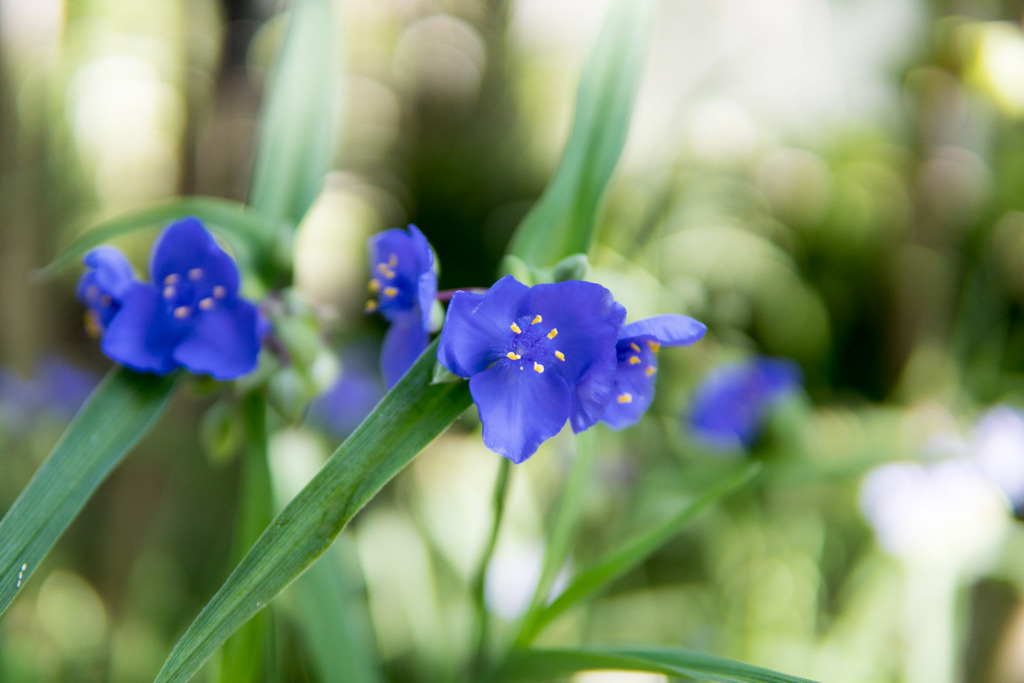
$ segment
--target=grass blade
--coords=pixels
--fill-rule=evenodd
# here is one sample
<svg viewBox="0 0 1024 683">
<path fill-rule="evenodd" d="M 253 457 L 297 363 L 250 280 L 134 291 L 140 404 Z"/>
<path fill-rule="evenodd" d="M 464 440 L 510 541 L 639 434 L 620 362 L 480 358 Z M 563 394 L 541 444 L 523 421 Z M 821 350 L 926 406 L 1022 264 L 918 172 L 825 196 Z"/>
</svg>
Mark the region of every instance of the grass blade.
<svg viewBox="0 0 1024 683">
<path fill-rule="evenodd" d="M 467 382 L 430 384 L 438 346 L 436 340 L 352 435 L 334 453 L 321 470 L 279 514 L 175 646 L 158 675 L 157 681 L 187 681 L 230 635 L 269 602 L 327 549 L 344 526 L 384 485 L 457 418 L 471 403 Z"/>
<path fill-rule="evenodd" d="M 742 471 L 722 481 L 666 522 L 644 535 L 634 539 L 611 554 L 598 564 L 575 576 L 563 592 L 552 602 L 529 615 L 516 642 L 517 648 L 529 644 L 542 628 L 572 605 L 606 587 L 642 562 L 676 534 L 702 511 L 723 497 L 747 483 L 760 469 L 760 464 L 753 464 Z"/>
<path fill-rule="evenodd" d="M 161 377 L 136 373 L 117 366 L 106 377 L 79 412 L 51 453 L 0 522 L 0 615 L 5 611 L 25 583 L 94 492 L 128 451 L 147 431 L 164 410 L 173 391 L 175 375 Z"/>
<path fill-rule="evenodd" d="M 695 680 L 719 683 L 815 683 L 807 679 L 793 676 L 723 658 L 667 647 L 593 647 L 589 648 L 549 650 L 522 650 L 514 652 L 500 671 L 492 679 L 496 681 L 521 681 L 535 679 L 548 679 L 580 671 L 601 669 L 652 672 Z"/>
<path fill-rule="evenodd" d="M 551 266 L 571 254 L 586 253 L 589 249 L 602 196 L 617 163 L 627 136 L 632 109 L 643 63 L 649 24 L 650 5 L 648 0 L 632 2 L 613 0 L 600 32 L 583 68 L 578 88 L 572 129 L 557 170 L 541 197 L 520 225 L 513 239 L 510 253 L 535 268 Z"/>
<path fill-rule="evenodd" d="M 250 193 L 250 203 L 263 215 L 296 226 L 312 204 L 331 162 L 334 133 L 334 111 L 338 80 L 335 37 L 337 33 L 329 0 L 300 0 L 293 3 L 286 34 L 271 75 L 262 115 L 260 135 Z"/>
<path fill-rule="evenodd" d="M 53 277 L 67 268 L 78 264 L 87 251 L 116 237 L 136 231 L 163 225 L 188 215 L 195 216 L 228 241 L 238 259 L 264 276 L 272 265 L 274 225 L 259 214 L 247 209 L 240 203 L 219 198 L 195 196 L 179 198 L 105 222 L 83 234 L 68 246 L 49 264 L 37 272 L 37 277 L 44 278 Z"/>
</svg>

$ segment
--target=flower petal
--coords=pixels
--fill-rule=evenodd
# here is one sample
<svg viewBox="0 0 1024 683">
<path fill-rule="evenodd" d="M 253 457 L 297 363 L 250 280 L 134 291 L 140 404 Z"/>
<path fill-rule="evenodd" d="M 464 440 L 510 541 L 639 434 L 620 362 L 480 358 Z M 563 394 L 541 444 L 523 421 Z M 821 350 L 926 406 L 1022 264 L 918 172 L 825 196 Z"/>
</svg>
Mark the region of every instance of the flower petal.
<svg viewBox="0 0 1024 683">
<path fill-rule="evenodd" d="M 250 302 L 230 296 L 217 304 L 215 308 L 196 313 L 187 332 L 181 339 L 173 353 L 175 361 L 193 373 L 210 375 L 216 379 L 223 380 L 233 379 L 248 373 L 255 369 L 260 348 L 259 317 L 256 307 Z"/>
<path fill-rule="evenodd" d="M 623 338 L 617 342 L 617 367 L 614 388 L 611 399 L 600 419 L 616 430 L 631 426 L 637 422 L 653 400 L 655 389 L 655 373 L 657 369 L 657 358 L 654 352 L 645 342 L 650 336 Z"/>
<path fill-rule="evenodd" d="M 239 274 L 234 260 L 217 243 L 198 218 L 187 217 L 167 226 L 158 238 L 151 253 L 150 272 L 154 283 L 160 285 L 169 276 L 188 277 L 191 272 L 197 272 L 208 290 L 216 285 L 223 286 L 229 296 L 238 292 Z"/>
<path fill-rule="evenodd" d="M 422 325 L 418 311 L 414 310 L 403 314 L 395 316 L 383 340 L 380 359 L 382 374 L 388 389 L 392 388 L 415 362 L 427 345 L 428 341 L 426 332 Z"/>
<path fill-rule="evenodd" d="M 505 353 L 505 346 L 510 332 L 509 326 L 525 313 L 521 308 L 530 290 L 511 276 L 505 276 L 483 294 L 458 291 L 452 297 L 441 334 L 438 355 L 439 362 L 452 372 L 463 377 L 469 377 L 484 370 Z"/>
<path fill-rule="evenodd" d="M 138 371 L 165 374 L 173 370 L 177 365 L 173 357 L 174 347 L 182 329 L 164 310 L 159 289 L 153 285 L 136 282 L 125 297 L 121 308 L 112 319 L 103 336 L 101 343 L 101 351 L 114 361 Z"/>
<path fill-rule="evenodd" d="M 132 267 L 125 255 L 117 248 L 107 245 L 102 245 L 87 252 L 83 258 L 83 263 L 90 269 L 80 278 L 77 293 L 78 299 L 85 301 L 88 285 L 95 285 L 101 294 L 109 296 L 116 302 L 121 302 L 127 294 L 135 278 Z"/>
<path fill-rule="evenodd" d="M 528 369 L 520 370 L 513 366 L 497 365 L 472 377 L 469 383 L 471 393 L 483 424 L 483 441 L 488 448 L 518 464 L 532 455 L 542 442 L 558 433 L 566 422 L 570 407 L 570 392 L 564 380 L 555 373 L 538 373 Z"/>
<path fill-rule="evenodd" d="M 625 325 L 619 335 L 621 339 L 633 337 L 652 338 L 661 344 L 668 346 L 683 346 L 692 344 L 701 339 L 704 335 L 707 329 L 705 325 L 694 319 L 683 315 L 665 314 L 648 318 Z"/>
</svg>

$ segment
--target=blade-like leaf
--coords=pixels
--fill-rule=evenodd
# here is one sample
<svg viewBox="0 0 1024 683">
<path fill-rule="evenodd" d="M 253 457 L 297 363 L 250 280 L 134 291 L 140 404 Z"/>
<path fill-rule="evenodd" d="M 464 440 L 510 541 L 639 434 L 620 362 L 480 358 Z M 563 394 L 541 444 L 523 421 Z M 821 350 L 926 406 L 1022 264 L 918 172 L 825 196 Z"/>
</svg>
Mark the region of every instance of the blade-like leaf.
<svg viewBox="0 0 1024 683">
<path fill-rule="evenodd" d="M 613 0 L 596 41 L 583 68 L 578 88 L 572 129 L 558 168 L 541 197 L 521 223 L 513 239 L 509 252 L 535 268 L 549 267 L 571 254 L 586 253 L 589 249 L 602 196 L 617 163 L 627 136 L 632 109 L 643 63 L 649 24 L 650 4 L 648 0 Z"/>
<path fill-rule="evenodd" d="M 746 483 L 760 470 L 760 464 L 754 464 L 716 485 L 669 520 L 642 536 L 634 539 L 611 554 L 601 562 L 574 577 L 564 591 L 552 602 L 529 615 L 515 645 L 521 647 L 528 645 L 544 626 L 575 603 L 608 586 L 616 579 L 641 563 L 706 508 Z"/>
<path fill-rule="evenodd" d="M 271 75 L 262 115 L 260 135 L 250 193 L 250 204 L 264 215 L 296 226 L 313 202 L 331 161 L 334 132 L 334 110 L 338 84 L 335 39 L 337 32 L 329 0 L 299 0 L 293 3 L 286 34 Z"/>
<path fill-rule="evenodd" d="M 47 458 L 0 522 L 0 615 L 4 612 L 16 595 L 96 489 L 140 437 L 144 435 L 164 409 L 172 393 L 175 375 L 162 377 L 140 374 L 118 367 L 111 371 L 93 393 Z"/>
<path fill-rule="evenodd" d="M 240 261 L 246 262 L 263 275 L 273 257 L 274 224 L 255 212 L 247 209 L 240 203 L 216 197 L 181 197 L 104 223 L 85 233 L 68 246 L 49 264 L 37 272 L 37 276 L 43 278 L 52 277 L 70 266 L 76 265 L 87 251 L 120 235 L 165 224 L 189 215 L 195 216 L 228 241 Z"/>
<path fill-rule="evenodd" d="M 498 681 L 521 681 L 535 679 L 548 679 L 580 671 L 604 669 L 650 672 L 718 683 L 815 683 L 807 679 L 776 672 L 727 659 L 669 647 L 589 647 L 591 648 L 548 650 L 516 650 L 492 679 Z"/>
<path fill-rule="evenodd" d="M 438 346 L 436 340 L 352 435 L 335 452 L 321 470 L 279 514 L 175 646 L 158 676 L 157 681 L 187 681 L 230 635 L 269 602 L 329 547 L 342 528 L 384 485 L 457 418 L 471 403 L 467 382 L 430 384 Z"/>
</svg>

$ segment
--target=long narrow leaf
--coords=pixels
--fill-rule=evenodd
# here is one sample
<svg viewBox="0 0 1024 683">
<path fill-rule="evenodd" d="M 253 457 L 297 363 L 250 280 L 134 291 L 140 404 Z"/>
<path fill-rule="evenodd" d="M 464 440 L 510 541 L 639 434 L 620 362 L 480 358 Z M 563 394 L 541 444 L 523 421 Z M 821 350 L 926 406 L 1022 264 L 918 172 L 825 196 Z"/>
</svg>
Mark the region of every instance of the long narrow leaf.
<svg viewBox="0 0 1024 683">
<path fill-rule="evenodd" d="M 193 215 L 201 219 L 207 226 L 227 239 L 239 260 L 246 261 L 255 269 L 263 273 L 273 253 L 274 225 L 265 218 L 234 201 L 211 197 L 196 196 L 179 198 L 105 222 L 85 233 L 69 245 L 49 264 L 37 273 L 37 277 L 48 278 L 77 263 L 88 250 L 119 236 L 144 229 L 160 226 L 185 216 Z"/>
<path fill-rule="evenodd" d="M 49 551 L 98 487 L 128 451 L 148 430 L 163 411 L 173 391 L 174 375 L 163 377 L 139 374 L 119 367 L 109 373 L 77 415 L 49 456 L 0 522 L 0 615 L 4 612 Z"/>
<path fill-rule="evenodd" d="M 684 526 L 706 508 L 746 483 L 760 470 L 760 465 L 754 464 L 741 472 L 726 479 L 708 491 L 673 517 L 649 532 L 631 541 L 611 554 L 595 566 L 575 576 L 567 587 L 554 601 L 535 612 L 528 618 L 516 644 L 521 647 L 527 645 L 544 626 L 571 606 L 597 591 L 610 585 L 613 581 L 641 563 L 676 534 Z"/>
<path fill-rule="evenodd" d="M 329 0 L 299 0 L 293 3 L 287 31 L 271 76 L 262 114 L 260 136 L 251 186 L 250 203 L 263 215 L 295 225 L 302 219 L 314 200 L 331 161 L 334 132 L 334 112 L 338 81 L 336 31 Z"/>
<path fill-rule="evenodd" d="M 436 341 L 357 429 L 333 454 L 321 470 L 276 518 L 178 642 L 157 677 L 158 681 L 187 681 L 227 638 L 275 597 L 327 549 L 349 520 L 392 478 L 471 404 L 467 382 L 430 384 L 436 357 Z"/>
<path fill-rule="evenodd" d="M 815 683 L 810 680 L 773 671 L 731 660 L 674 648 L 660 647 L 594 648 L 543 650 L 522 650 L 514 652 L 493 679 L 499 681 L 544 680 L 580 671 L 604 669 L 650 672 L 718 683 Z"/>
<path fill-rule="evenodd" d="M 601 200 L 626 141 L 633 104 L 643 64 L 649 24 L 650 4 L 648 0 L 613 0 L 596 41 L 583 68 L 578 88 L 572 129 L 558 168 L 542 196 L 520 225 L 513 239 L 511 253 L 533 267 L 548 267 L 573 253 L 586 253 L 589 249 Z"/>
</svg>

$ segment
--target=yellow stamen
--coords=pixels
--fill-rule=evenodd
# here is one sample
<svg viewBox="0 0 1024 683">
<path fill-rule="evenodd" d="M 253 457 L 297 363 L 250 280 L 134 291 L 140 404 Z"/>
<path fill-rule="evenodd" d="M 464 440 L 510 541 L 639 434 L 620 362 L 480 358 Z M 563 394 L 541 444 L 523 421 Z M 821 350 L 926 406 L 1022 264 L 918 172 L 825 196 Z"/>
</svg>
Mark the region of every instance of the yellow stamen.
<svg viewBox="0 0 1024 683">
<path fill-rule="evenodd" d="M 522 356 L 511 351 L 506 354 L 507 358 L 508 358 L 512 360 L 519 360 Z"/>
<path fill-rule="evenodd" d="M 522 331 L 516 323 L 512 323 L 510 326 L 511 331 L 512 331 L 516 334 L 520 334 Z"/>
<path fill-rule="evenodd" d="M 378 307 L 378 303 L 373 300 L 368 300 L 365 306 L 364 311 L 368 313 L 374 312 Z"/>
<path fill-rule="evenodd" d="M 379 280 L 374 278 L 369 280 L 368 288 L 371 293 L 377 293 L 381 288 L 381 284 Z"/>
<path fill-rule="evenodd" d="M 532 319 L 531 324 L 531 325 L 536 324 L 542 322 L 542 316 L 538 314 Z"/>
<path fill-rule="evenodd" d="M 534 370 L 539 373 L 543 373 L 544 371 L 544 367 L 542 364 L 535 362 L 533 366 Z"/>
<path fill-rule="evenodd" d="M 203 272 L 201 268 L 193 268 L 188 271 L 188 278 L 193 281 L 197 281 L 202 278 Z"/>
<path fill-rule="evenodd" d="M 222 299 L 226 297 L 226 287 L 219 285 L 214 286 L 212 292 L 214 297 L 218 299 Z"/>
<path fill-rule="evenodd" d="M 163 294 L 164 298 L 169 299 L 173 298 L 176 293 L 176 289 L 172 286 L 166 286 L 163 290 Z"/>
<path fill-rule="evenodd" d="M 546 335 L 548 339 L 553 339 L 557 336 L 558 332 L 557 328 L 552 328 L 550 332 Z"/>
<path fill-rule="evenodd" d="M 650 377 L 654 375 L 657 369 L 653 366 L 648 366 L 645 370 L 645 374 Z"/>
<path fill-rule="evenodd" d="M 384 288 L 383 293 L 386 297 L 392 298 L 398 295 L 399 291 L 396 287 L 389 286 L 389 287 Z"/>
<path fill-rule="evenodd" d="M 627 393 L 620 394 L 617 398 L 618 403 L 623 404 L 632 402 L 633 398 L 631 394 L 627 392 Z"/>
<path fill-rule="evenodd" d="M 631 356 L 629 360 L 629 364 L 633 365 L 638 364 L 641 362 L 640 358 L 637 356 Z"/>
<path fill-rule="evenodd" d="M 649 340 L 646 342 L 652 351 L 652 352 L 656 353 L 660 350 L 661 344 L 657 342 Z"/>
<path fill-rule="evenodd" d="M 181 319 L 188 318 L 191 313 L 191 308 L 187 306 L 180 306 L 175 308 L 173 314 L 175 318 Z"/>
<path fill-rule="evenodd" d="M 560 351 L 556 350 L 555 353 L 556 358 L 561 361 L 565 361 L 565 357 L 563 353 Z"/>
<path fill-rule="evenodd" d="M 393 269 L 397 266 L 398 262 L 397 255 L 393 253 L 390 253 L 388 261 L 388 266 Z"/>
<path fill-rule="evenodd" d="M 377 271 L 383 276 L 388 279 L 392 279 L 395 277 L 395 273 L 393 270 L 389 269 L 387 265 L 383 263 L 379 263 L 377 266 Z"/>
<path fill-rule="evenodd" d="M 634 343 L 636 342 L 631 342 L 630 344 L 630 348 L 636 352 L 638 353 L 642 350 L 641 349 L 638 344 Z"/>
<path fill-rule="evenodd" d="M 104 330 L 103 326 L 100 322 L 97 312 L 93 310 L 89 310 L 85 315 L 85 328 L 89 336 L 95 339 L 101 337 Z"/>
<path fill-rule="evenodd" d="M 173 273 L 168 275 L 164 278 L 164 286 L 172 286 L 176 284 L 180 281 L 180 277 L 177 273 Z"/>
<path fill-rule="evenodd" d="M 199 304 L 199 308 L 204 311 L 207 311 L 213 309 L 215 305 L 214 299 L 209 297 L 200 300 Z"/>
<path fill-rule="evenodd" d="M 108 295 L 104 295 L 100 298 L 100 302 L 102 306 L 110 306 L 112 302 L 112 298 Z"/>
</svg>

